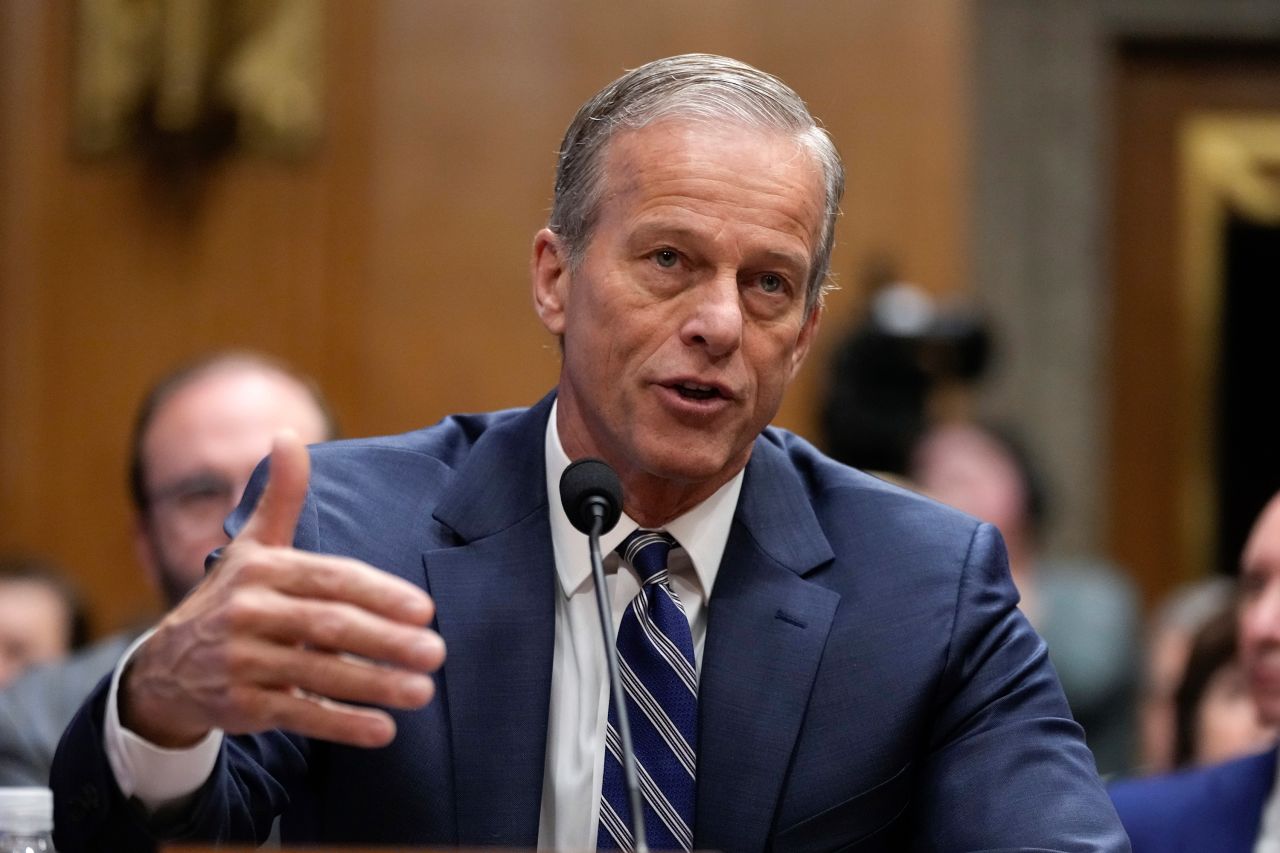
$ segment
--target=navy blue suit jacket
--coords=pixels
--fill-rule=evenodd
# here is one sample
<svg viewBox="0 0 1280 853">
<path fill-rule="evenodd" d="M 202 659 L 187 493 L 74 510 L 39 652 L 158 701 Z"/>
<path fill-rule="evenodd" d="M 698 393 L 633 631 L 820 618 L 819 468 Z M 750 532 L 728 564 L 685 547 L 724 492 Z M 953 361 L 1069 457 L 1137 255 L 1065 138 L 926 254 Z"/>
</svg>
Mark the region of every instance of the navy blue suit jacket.
<svg viewBox="0 0 1280 853">
<path fill-rule="evenodd" d="M 1127 850 L 1127 843 L 1039 640 L 1018 611 L 1001 541 L 993 528 L 836 463 L 791 434 L 769 428 L 755 444 L 709 609 L 700 684 L 696 847 L 726 850 Z M 295 541 L 305 549 L 354 556 L 413 581 L 433 595 L 448 653 L 436 700 L 419 712 L 395 712 L 399 735 L 387 749 L 356 749 L 280 733 L 229 738 L 192 814 L 165 831 L 194 839 L 261 840 L 279 812 L 285 841 L 534 846 L 537 837 L 545 752 L 557 585 L 549 527 L 543 447 L 550 397 L 531 409 L 448 419 L 434 427 L 397 437 L 344 442 L 312 448 L 313 476 Z M 145 824 L 115 789 L 100 746 L 104 691 L 100 689 L 66 733 L 53 773 L 59 850 L 124 849 L 114 838 L 142 846 Z M 260 470 L 231 526 L 239 525 L 261 488 Z"/>
<path fill-rule="evenodd" d="M 1134 853 L 1249 853 L 1253 850 L 1264 806 L 1276 778 L 1277 750 L 1267 752 L 1212 766 L 1157 777 L 1120 782 L 1111 786 L 1110 794 L 1131 839 Z"/>
</svg>

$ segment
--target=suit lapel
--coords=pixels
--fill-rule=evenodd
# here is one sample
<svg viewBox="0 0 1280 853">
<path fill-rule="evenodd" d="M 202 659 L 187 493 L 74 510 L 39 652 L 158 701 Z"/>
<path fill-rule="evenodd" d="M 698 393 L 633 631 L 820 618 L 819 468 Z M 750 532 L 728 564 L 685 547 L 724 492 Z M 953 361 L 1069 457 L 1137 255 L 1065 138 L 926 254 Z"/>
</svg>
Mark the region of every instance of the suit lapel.
<svg viewBox="0 0 1280 853">
<path fill-rule="evenodd" d="M 699 694 L 698 784 L 695 847 L 712 849 L 763 850 L 804 712 L 840 595 L 804 579 L 803 575 L 834 557 L 811 507 L 811 499 L 784 453 L 767 436 L 758 440 L 747 468 L 739 505 L 709 605 L 709 619 Z"/>
<path fill-rule="evenodd" d="M 423 554 L 429 592 L 437 603 L 437 624 L 448 645 L 447 660 L 439 680 L 450 726 L 459 843 L 467 845 L 534 847 L 537 838 L 546 745 L 548 704 L 553 656 L 555 573 L 546 502 L 543 438 L 551 398 L 480 437 L 434 516 L 455 532 L 462 544 Z"/>
</svg>

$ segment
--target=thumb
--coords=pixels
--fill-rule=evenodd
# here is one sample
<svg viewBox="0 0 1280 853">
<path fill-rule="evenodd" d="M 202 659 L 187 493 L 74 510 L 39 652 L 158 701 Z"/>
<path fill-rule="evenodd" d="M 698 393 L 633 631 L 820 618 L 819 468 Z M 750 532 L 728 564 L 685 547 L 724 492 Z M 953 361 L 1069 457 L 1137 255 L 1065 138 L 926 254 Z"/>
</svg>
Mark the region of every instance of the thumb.
<svg viewBox="0 0 1280 853">
<path fill-rule="evenodd" d="M 292 544 L 299 516 L 307 493 L 310 469 L 310 457 L 300 438 L 292 430 L 281 430 L 274 438 L 269 462 L 268 479 L 257 505 L 238 537 L 273 546 L 287 546 Z"/>
</svg>

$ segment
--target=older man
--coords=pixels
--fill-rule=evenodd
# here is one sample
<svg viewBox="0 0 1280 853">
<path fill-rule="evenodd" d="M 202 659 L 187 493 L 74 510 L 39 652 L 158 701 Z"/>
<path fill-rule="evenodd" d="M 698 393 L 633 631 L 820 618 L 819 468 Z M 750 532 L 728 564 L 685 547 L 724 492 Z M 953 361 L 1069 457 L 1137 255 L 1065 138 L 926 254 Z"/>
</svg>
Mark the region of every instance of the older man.
<svg viewBox="0 0 1280 853">
<path fill-rule="evenodd" d="M 172 607 L 203 578 L 206 554 L 228 541 L 221 524 L 242 493 L 252 469 L 269 448 L 273 434 L 288 427 L 308 442 L 335 438 L 329 408 L 312 384 L 271 359 L 247 353 L 221 353 L 183 367 L 156 383 L 139 409 L 130 449 L 129 489 L 134 509 L 134 546 L 139 564 Z M 58 738 L 94 685 L 109 672 L 133 638 L 128 633 L 110 636 L 64 661 L 35 670 L 0 693 L 0 785 L 46 785 Z"/>
<path fill-rule="evenodd" d="M 575 849 L 642 846 L 631 836 L 584 537 L 571 526 L 556 487 L 571 459 L 602 458 L 621 476 L 624 517 L 604 539 L 614 617 L 651 844 L 724 849 L 1127 849 L 1039 640 L 1021 617 L 995 530 L 828 460 L 795 436 L 767 427 L 815 336 L 843 179 L 837 152 L 797 96 L 777 79 L 733 60 L 696 54 L 651 62 L 613 82 L 579 110 L 562 145 L 551 221 L 533 240 L 534 308 L 564 352 L 558 388 L 532 408 L 450 419 L 415 434 L 315 448 L 282 437 L 230 524 L 238 531 L 206 583 L 171 613 L 121 672 L 117 691 L 99 690 L 64 738 L 54 776 L 60 849 L 73 853 L 116 838 L 141 847 L 151 835 L 259 840 L 279 813 L 285 840 Z"/>
<path fill-rule="evenodd" d="M 1274 748 L 1258 754 L 1206 768 L 1114 785 L 1110 792 L 1137 852 L 1172 853 L 1212 850 L 1216 853 L 1275 853 L 1280 850 L 1280 786 L 1276 785 L 1278 751 Z M 1254 525 L 1242 554 L 1238 619 L 1239 655 L 1260 723 L 1280 726 L 1280 493 L 1271 499 Z"/>
</svg>

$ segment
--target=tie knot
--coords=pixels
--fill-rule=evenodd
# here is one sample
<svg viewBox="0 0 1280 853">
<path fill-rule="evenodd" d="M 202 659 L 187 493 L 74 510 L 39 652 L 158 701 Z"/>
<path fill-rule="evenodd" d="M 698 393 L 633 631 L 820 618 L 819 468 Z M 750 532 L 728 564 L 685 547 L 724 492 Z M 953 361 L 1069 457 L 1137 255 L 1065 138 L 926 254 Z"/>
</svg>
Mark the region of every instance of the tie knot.
<svg viewBox="0 0 1280 853">
<path fill-rule="evenodd" d="M 638 529 L 621 542 L 616 550 L 621 556 L 637 570 L 646 584 L 659 579 L 666 569 L 669 551 L 677 544 L 673 537 L 663 531 Z"/>
</svg>

